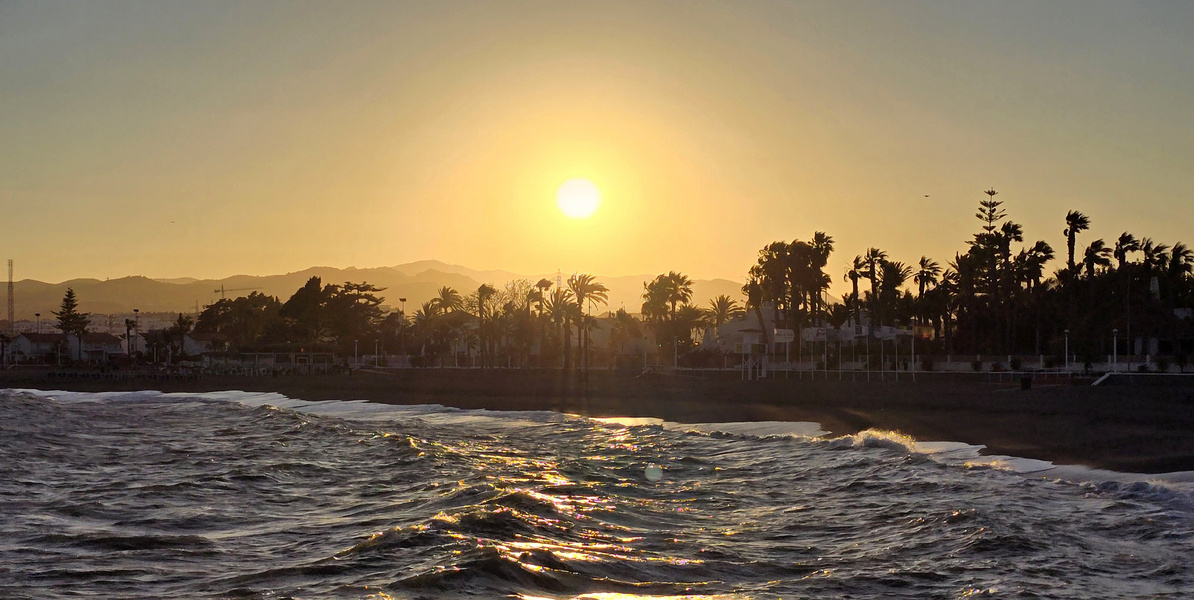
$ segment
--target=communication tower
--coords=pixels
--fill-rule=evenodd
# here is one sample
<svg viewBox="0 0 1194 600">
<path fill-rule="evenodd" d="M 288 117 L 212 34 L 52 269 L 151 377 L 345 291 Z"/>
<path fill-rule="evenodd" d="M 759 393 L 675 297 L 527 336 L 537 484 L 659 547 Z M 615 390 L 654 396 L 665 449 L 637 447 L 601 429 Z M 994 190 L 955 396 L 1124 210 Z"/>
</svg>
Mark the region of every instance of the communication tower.
<svg viewBox="0 0 1194 600">
<path fill-rule="evenodd" d="M 15 310 L 13 272 L 13 260 L 8 258 L 8 276 L 7 299 L 7 317 L 8 321 L 7 330 L 9 334 L 13 333 L 14 328 Z"/>
</svg>

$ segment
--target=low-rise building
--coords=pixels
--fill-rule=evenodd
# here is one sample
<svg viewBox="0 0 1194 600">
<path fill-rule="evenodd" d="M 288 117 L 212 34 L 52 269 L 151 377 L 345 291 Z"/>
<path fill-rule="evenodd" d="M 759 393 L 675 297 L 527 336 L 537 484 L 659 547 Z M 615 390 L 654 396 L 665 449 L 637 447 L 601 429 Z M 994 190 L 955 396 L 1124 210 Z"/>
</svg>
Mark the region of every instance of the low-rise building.
<svg viewBox="0 0 1194 600">
<path fill-rule="evenodd" d="M 67 354 L 70 350 L 66 335 L 59 333 L 46 333 L 24 332 L 12 339 L 6 350 L 10 362 L 18 363 L 31 363 L 55 360 L 59 353 Z"/>
</svg>

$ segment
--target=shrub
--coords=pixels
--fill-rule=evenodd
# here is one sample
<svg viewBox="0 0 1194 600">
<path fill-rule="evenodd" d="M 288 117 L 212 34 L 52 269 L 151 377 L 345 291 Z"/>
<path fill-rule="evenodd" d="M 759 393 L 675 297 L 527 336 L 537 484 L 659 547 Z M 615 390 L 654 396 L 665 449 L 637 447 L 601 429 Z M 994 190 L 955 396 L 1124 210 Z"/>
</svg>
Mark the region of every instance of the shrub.
<svg viewBox="0 0 1194 600">
<path fill-rule="evenodd" d="M 1001 372 L 1003 369 L 1002 364 L 997 361 L 991 363 L 990 371 L 995 372 Z"/>
<path fill-rule="evenodd" d="M 975 360 L 970 363 L 974 372 L 981 372 L 983 364 L 980 360 Z"/>
<path fill-rule="evenodd" d="M 1157 357 L 1156 363 L 1157 371 L 1163 373 L 1168 372 L 1170 364 L 1168 358 L 1162 357 Z"/>
<path fill-rule="evenodd" d="M 1013 357 L 1010 362 L 1010 366 L 1011 370 L 1016 371 L 1020 371 L 1022 368 L 1022 360 L 1018 357 Z"/>
<path fill-rule="evenodd" d="M 931 357 L 926 356 L 922 358 L 921 362 L 921 366 L 922 370 L 927 371 L 933 371 L 934 363 Z"/>
</svg>

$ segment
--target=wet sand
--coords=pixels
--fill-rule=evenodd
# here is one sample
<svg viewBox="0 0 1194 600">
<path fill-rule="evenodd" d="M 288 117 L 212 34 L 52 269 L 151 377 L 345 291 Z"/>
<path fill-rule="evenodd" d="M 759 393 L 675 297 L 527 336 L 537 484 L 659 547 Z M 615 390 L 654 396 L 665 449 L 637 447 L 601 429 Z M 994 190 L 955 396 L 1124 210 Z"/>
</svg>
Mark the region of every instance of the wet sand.
<svg viewBox="0 0 1194 600">
<path fill-rule="evenodd" d="M 468 409 L 517 410 L 548 410 L 592 416 L 642 416 L 686 423 L 749 421 L 812 421 L 838 436 L 873 428 L 899 431 L 922 441 L 957 441 L 987 446 L 986 454 L 1002 454 L 1125 472 L 1152 473 L 1194 470 L 1194 384 L 1089 386 L 1089 381 L 1035 381 L 1031 390 L 1021 390 L 1019 382 L 970 377 L 921 374 L 918 381 L 856 381 L 844 380 L 772 379 L 743 383 L 737 373 L 708 373 L 701 376 L 647 375 L 639 376 L 608 372 L 580 373 L 525 370 L 405 370 L 383 373 L 357 372 L 351 375 L 255 377 L 241 376 L 206 376 L 196 379 L 114 379 L 49 377 L 46 373 L 12 370 L 0 375 L 0 387 L 85 391 L 156 390 L 178 392 L 233 390 L 275 392 L 305 400 L 360 399 L 396 404 L 435 404 Z"/>
</svg>

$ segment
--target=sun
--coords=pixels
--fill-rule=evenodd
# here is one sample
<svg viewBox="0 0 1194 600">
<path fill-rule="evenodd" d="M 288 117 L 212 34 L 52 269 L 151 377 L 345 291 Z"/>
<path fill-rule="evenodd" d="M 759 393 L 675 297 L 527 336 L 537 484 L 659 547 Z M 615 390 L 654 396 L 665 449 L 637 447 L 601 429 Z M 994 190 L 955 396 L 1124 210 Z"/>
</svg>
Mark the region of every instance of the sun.
<svg viewBox="0 0 1194 600">
<path fill-rule="evenodd" d="M 559 187 L 556 195 L 557 205 L 562 212 L 567 216 L 574 219 L 582 219 L 590 217 L 599 208 L 601 200 L 601 192 L 594 183 L 587 179 L 581 178 L 574 178 L 566 181 Z"/>
</svg>

